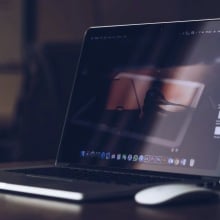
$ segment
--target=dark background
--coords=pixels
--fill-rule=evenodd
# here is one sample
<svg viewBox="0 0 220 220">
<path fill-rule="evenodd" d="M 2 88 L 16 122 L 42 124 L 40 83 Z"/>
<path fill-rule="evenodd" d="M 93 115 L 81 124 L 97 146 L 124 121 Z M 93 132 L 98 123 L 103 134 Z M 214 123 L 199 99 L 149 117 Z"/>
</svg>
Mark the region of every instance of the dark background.
<svg viewBox="0 0 220 220">
<path fill-rule="evenodd" d="M 220 4 L 218 0 L 196 0 L 192 1 L 188 0 L 119 0 L 7 0 L 0 0 L 0 46 L 4 50 L 0 55 L 0 78 L 7 89 L 9 86 L 5 83 L 10 82 L 6 80 L 9 75 L 12 76 L 15 84 L 10 85 L 11 90 L 9 91 L 2 88 L 0 92 L 3 98 L 0 104 L 0 114 L 2 113 L 1 108 L 7 107 L 7 102 L 13 95 L 9 94 L 18 84 L 20 89 L 15 91 L 16 99 L 13 99 L 13 112 L 4 112 L 0 117 L 0 160 L 3 164 L 14 161 L 23 161 L 55 159 L 56 153 L 58 146 L 67 103 L 71 85 L 79 54 L 84 32 L 89 26 L 106 25 L 114 25 L 136 23 L 143 23 L 167 21 L 200 19 L 215 18 L 220 17 Z M 16 55 L 17 59 L 12 59 L 8 54 Z M 8 19 L 1 18 L 1 16 L 8 16 Z"/>
</svg>

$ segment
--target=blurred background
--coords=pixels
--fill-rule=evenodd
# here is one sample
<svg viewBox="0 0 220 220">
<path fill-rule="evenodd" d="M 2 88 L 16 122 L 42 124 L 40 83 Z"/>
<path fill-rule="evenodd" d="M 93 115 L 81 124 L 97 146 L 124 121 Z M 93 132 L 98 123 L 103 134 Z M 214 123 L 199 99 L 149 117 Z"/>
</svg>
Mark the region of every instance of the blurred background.
<svg viewBox="0 0 220 220">
<path fill-rule="evenodd" d="M 220 2 L 217 0 L 183 0 L 88 0 L 0 0 L 0 161 L 3 165 L 12 162 L 35 161 L 55 159 L 58 146 L 67 103 L 83 37 L 85 31 L 89 26 L 110 25 L 127 24 L 182 20 L 215 18 L 220 17 Z"/>
</svg>

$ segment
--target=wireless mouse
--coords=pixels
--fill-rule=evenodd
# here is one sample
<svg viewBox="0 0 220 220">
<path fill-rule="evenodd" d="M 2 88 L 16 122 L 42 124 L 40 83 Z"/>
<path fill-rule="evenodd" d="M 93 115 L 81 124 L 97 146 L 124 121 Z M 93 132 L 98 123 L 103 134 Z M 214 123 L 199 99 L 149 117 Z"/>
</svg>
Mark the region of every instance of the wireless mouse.
<svg viewBox="0 0 220 220">
<path fill-rule="evenodd" d="M 154 186 L 144 189 L 140 191 L 135 194 L 135 201 L 140 204 L 145 205 L 160 205 L 164 204 L 173 203 L 188 202 L 206 200 L 204 201 L 211 200 L 217 200 L 219 196 L 219 195 L 216 191 L 195 185 L 175 183 L 176 184 L 166 184 Z"/>
</svg>

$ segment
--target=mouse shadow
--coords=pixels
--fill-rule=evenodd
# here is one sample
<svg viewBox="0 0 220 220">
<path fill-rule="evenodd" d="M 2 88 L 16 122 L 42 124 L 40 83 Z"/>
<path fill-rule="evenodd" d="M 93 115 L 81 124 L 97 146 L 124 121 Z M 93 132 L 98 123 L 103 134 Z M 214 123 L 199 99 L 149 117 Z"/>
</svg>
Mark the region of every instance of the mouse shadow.
<svg viewBox="0 0 220 220">
<path fill-rule="evenodd" d="M 199 216 L 203 216 L 203 212 L 205 215 L 208 206 L 212 206 L 212 212 L 214 213 L 218 213 L 219 211 L 219 205 L 218 205 L 220 200 L 216 198 L 217 199 L 211 199 L 202 201 L 198 201 L 172 202 L 164 204 L 156 205 L 142 205 L 138 204 L 136 208 L 136 212 L 138 216 L 143 216 L 145 219 L 147 215 L 149 219 L 179 219 L 179 215 L 180 216 L 185 219 L 192 219 L 192 213 L 195 213 L 195 209 L 196 211 L 197 209 L 199 213 L 196 212 Z"/>
</svg>

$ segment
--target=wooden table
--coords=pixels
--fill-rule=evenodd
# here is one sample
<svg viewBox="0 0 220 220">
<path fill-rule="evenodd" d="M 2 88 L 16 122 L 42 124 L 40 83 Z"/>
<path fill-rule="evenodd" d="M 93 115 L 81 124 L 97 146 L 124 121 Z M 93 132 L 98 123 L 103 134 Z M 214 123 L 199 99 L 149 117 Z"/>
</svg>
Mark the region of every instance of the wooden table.
<svg viewBox="0 0 220 220">
<path fill-rule="evenodd" d="M 119 220 L 117 219 L 124 220 L 160 220 L 164 219 L 171 220 L 181 220 L 185 219 L 190 220 L 220 220 L 220 202 L 206 204 L 202 203 L 198 204 L 173 205 L 162 207 L 149 207 L 141 206 L 135 203 L 132 198 L 130 199 L 117 200 L 93 202 L 89 202 L 81 204 L 71 203 L 60 201 L 46 200 L 46 199 L 21 196 L 4 193 L 0 193 L 0 219 L 9 220 L 7 219 L 36 220 L 44 219 L 47 220 L 53 219 L 66 220 L 72 219 L 81 220 Z"/>
</svg>

